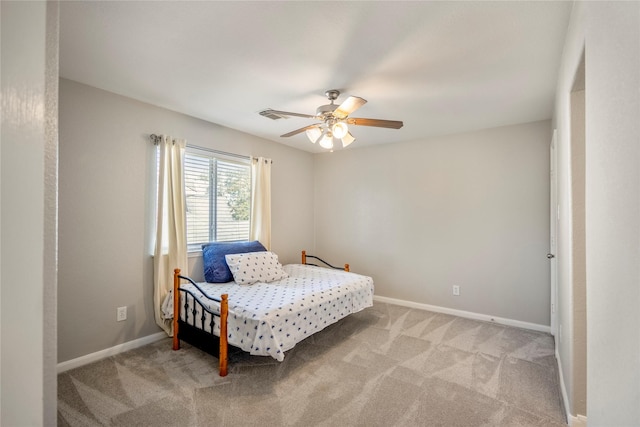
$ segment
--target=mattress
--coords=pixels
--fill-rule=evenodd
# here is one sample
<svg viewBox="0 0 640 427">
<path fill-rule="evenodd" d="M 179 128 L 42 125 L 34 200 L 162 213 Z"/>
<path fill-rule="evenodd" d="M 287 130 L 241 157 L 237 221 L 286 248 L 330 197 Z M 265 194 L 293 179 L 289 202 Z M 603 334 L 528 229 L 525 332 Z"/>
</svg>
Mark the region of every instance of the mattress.
<svg viewBox="0 0 640 427">
<path fill-rule="evenodd" d="M 288 278 L 269 283 L 257 283 L 250 285 L 239 285 L 234 282 L 222 283 L 198 283 L 199 287 L 210 297 L 218 298 L 225 293 L 229 295 L 228 343 L 254 355 L 270 356 L 279 361 L 284 360 L 285 352 L 307 337 L 351 314 L 372 306 L 373 302 L 374 287 L 372 278 L 358 274 L 320 267 L 298 264 L 290 264 L 283 267 L 288 274 Z M 181 303 L 180 316 L 183 321 L 218 336 L 220 332 L 219 318 L 214 316 L 213 321 L 210 314 L 193 302 L 194 298 L 210 310 L 219 313 L 219 303 L 209 300 L 191 283 L 181 285 L 181 299 L 187 297 L 188 310 Z"/>
</svg>

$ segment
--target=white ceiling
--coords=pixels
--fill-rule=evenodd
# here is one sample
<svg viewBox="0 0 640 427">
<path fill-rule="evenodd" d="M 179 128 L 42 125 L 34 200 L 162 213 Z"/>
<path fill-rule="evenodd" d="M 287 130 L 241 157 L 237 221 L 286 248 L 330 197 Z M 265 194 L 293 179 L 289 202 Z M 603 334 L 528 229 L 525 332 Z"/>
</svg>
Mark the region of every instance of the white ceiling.
<svg viewBox="0 0 640 427">
<path fill-rule="evenodd" d="M 311 152 L 323 150 L 309 142 L 304 133 L 287 139 L 278 136 L 315 122 L 310 119 L 296 118 L 274 121 L 257 114 L 266 108 L 313 114 L 317 106 L 328 103 L 323 92 L 335 88 L 343 92 L 337 103 L 352 94 L 370 101 L 351 116 L 405 121 L 401 130 L 353 126 L 351 130 L 356 139 L 349 149 L 377 144 L 419 140 L 429 137 L 551 118 L 558 70 L 572 3 L 556 1 L 542 2 L 283 2 L 279 1 L 241 2 L 61 2 L 61 7 L 60 46 L 60 75 L 67 78 Z"/>
</svg>

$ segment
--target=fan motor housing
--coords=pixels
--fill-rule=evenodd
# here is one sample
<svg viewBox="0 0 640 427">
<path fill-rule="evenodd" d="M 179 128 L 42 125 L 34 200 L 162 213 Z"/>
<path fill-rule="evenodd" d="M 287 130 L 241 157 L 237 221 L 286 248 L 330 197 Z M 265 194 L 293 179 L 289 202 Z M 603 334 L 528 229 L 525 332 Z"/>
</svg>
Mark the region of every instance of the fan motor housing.
<svg viewBox="0 0 640 427">
<path fill-rule="evenodd" d="M 334 104 L 325 104 L 327 105 L 322 105 L 317 108 L 316 113 L 318 115 L 326 116 L 331 115 L 333 115 L 333 113 L 338 107 L 338 105 Z"/>
</svg>

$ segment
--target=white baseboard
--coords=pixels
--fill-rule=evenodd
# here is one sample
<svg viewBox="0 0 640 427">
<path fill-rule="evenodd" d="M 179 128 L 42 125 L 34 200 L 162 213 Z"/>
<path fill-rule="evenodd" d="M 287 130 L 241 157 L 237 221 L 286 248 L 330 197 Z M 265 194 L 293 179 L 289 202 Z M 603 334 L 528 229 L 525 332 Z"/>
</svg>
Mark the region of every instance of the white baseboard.
<svg viewBox="0 0 640 427">
<path fill-rule="evenodd" d="M 493 322 L 510 326 L 550 333 L 550 327 L 542 325 L 510 319 L 443 307 L 380 296 L 374 296 L 374 300 L 381 302 L 447 314 L 478 320 Z M 93 353 L 63 362 L 57 364 L 57 373 L 60 373 L 130 350 L 155 342 L 167 337 L 166 333 L 162 332 L 154 334 L 121 344 Z M 566 390 L 561 378 L 561 386 L 566 408 Z"/>
<path fill-rule="evenodd" d="M 578 415 L 576 416 L 571 416 L 568 423 L 570 427 L 587 427 L 587 417 L 582 415 Z"/>
<path fill-rule="evenodd" d="M 70 360 L 63 362 L 57 364 L 57 374 L 91 363 L 92 363 L 117 354 L 147 345 L 167 337 L 166 332 L 160 332 L 150 335 L 102 350 Z"/>
<path fill-rule="evenodd" d="M 477 320 L 492 322 L 509 326 L 549 333 L 551 332 L 550 326 L 541 325 L 532 323 L 482 314 L 460 310 L 403 300 L 374 295 L 374 301 L 376 301 L 414 308 L 441 313 Z"/>
<path fill-rule="evenodd" d="M 555 355 L 558 368 L 559 379 L 565 411 L 568 425 L 571 427 L 587 427 L 587 416 L 581 415 L 573 416 L 570 411 L 569 401 L 564 379 L 561 362 L 557 348 L 556 349 Z"/>
<path fill-rule="evenodd" d="M 563 402 L 568 424 L 571 426 L 572 424 L 571 420 L 572 416 L 570 412 L 570 408 L 568 396 L 564 380 L 564 374 L 563 376 L 562 366 L 558 351 L 557 346 L 556 347 L 555 356 L 558 369 L 559 380 Z"/>
</svg>

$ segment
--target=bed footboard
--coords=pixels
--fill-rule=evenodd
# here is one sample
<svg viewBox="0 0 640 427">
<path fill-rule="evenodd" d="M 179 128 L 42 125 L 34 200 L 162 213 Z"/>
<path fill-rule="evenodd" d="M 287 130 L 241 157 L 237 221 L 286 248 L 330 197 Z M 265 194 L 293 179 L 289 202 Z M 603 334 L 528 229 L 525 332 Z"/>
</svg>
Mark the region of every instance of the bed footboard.
<svg viewBox="0 0 640 427">
<path fill-rule="evenodd" d="M 228 372 L 228 341 L 227 328 L 228 306 L 228 294 L 222 294 L 221 300 L 213 299 L 214 300 L 220 302 L 220 313 L 215 313 L 208 309 L 198 302 L 196 298 L 193 299 L 194 303 L 199 305 L 203 316 L 202 321 L 204 324 L 204 312 L 208 312 L 211 316 L 211 329 L 213 332 L 213 317 L 220 317 L 220 331 L 218 355 L 219 361 L 219 375 L 225 377 Z M 174 269 L 174 285 L 173 289 L 174 305 L 173 328 L 174 328 L 173 339 L 173 350 L 180 350 L 180 339 L 179 335 L 180 331 L 180 280 L 184 279 L 189 281 L 199 289 L 199 288 L 190 278 L 180 275 L 181 269 Z M 185 312 L 188 317 L 188 302 L 185 302 Z M 195 306 L 193 311 L 194 317 L 196 311 Z M 212 334 L 211 339 L 216 338 Z"/>
</svg>

